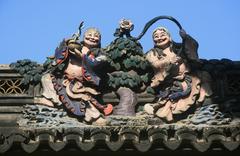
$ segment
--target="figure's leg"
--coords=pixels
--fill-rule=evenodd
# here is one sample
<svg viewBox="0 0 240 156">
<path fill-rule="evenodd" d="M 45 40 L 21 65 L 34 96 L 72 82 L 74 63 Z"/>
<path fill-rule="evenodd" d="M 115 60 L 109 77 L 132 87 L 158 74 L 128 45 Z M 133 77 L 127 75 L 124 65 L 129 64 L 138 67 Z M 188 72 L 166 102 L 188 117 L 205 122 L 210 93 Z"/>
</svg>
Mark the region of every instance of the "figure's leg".
<svg viewBox="0 0 240 156">
<path fill-rule="evenodd" d="M 54 107 L 54 104 L 57 104 L 58 105 L 62 103 L 60 102 L 59 97 L 56 92 L 52 83 L 52 79 L 50 74 L 46 74 L 42 76 L 41 82 L 43 90 L 42 95 L 44 96 L 42 97 L 35 97 L 34 99 L 34 103 L 39 104 L 45 105 L 47 106 Z"/>
<path fill-rule="evenodd" d="M 97 125 L 101 125 L 103 126 L 107 124 L 107 120 L 102 117 L 100 112 L 91 104 L 88 105 L 90 106 L 86 108 L 85 117 L 84 119 L 85 121 L 90 123 L 91 122 L 93 123 L 91 124 Z"/>
<path fill-rule="evenodd" d="M 50 107 L 54 107 L 54 106 L 53 102 L 49 100 L 44 97 L 35 97 L 34 100 L 34 104 L 36 104 L 45 105 Z"/>
<path fill-rule="evenodd" d="M 166 105 L 162 107 L 157 110 L 156 115 L 160 118 L 166 119 L 168 121 L 172 121 L 173 120 L 172 107 L 171 108 L 172 103 L 169 101 L 165 104 Z"/>
</svg>

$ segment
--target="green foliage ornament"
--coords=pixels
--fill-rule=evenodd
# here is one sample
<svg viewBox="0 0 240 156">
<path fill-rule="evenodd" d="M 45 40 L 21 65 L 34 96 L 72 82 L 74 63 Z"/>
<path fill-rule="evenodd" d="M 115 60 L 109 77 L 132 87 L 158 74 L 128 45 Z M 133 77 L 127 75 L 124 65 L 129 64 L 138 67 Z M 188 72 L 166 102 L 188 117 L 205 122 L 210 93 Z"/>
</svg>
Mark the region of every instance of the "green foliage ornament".
<svg viewBox="0 0 240 156">
<path fill-rule="evenodd" d="M 125 32 L 125 33 L 118 35 L 116 39 L 112 42 L 111 42 L 109 46 L 104 50 L 108 57 L 108 61 L 111 68 L 108 73 L 109 78 L 108 85 L 109 86 L 116 90 L 121 87 L 126 87 L 136 91 L 140 89 L 143 85 L 149 82 L 150 78 L 149 79 L 149 74 L 146 74 L 149 67 L 149 65 L 145 58 L 143 51 L 143 49 L 140 43 L 132 37 L 131 37 L 129 32 Z"/>
<path fill-rule="evenodd" d="M 23 85 L 28 86 L 30 84 L 34 84 L 32 85 L 38 84 L 41 80 L 42 74 L 44 69 L 43 68 L 41 65 L 37 64 L 37 62 L 32 61 L 28 59 L 22 59 L 24 60 L 19 60 L 16 62 L 10 64 L 10 67 L 18 72 L 23 76 L 23 78 L 21 82 Z"/>
</svg>

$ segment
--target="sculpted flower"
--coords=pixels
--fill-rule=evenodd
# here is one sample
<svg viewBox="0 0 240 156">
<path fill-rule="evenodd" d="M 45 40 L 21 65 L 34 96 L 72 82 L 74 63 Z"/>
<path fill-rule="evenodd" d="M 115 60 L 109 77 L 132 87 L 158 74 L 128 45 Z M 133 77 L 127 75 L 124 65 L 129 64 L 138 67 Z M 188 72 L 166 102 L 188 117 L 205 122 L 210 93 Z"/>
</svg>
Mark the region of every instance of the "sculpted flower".
<svg viewBox="0 0 240 156">
<path fill-rule="evenodd" d="M 120 29 L 122 30 L 126 30 L 131 31 L 133 28 L 133 24 L 130 20 L 124 19 L 122 19 L 119 24 L 120 24 Z"/>
</svg>

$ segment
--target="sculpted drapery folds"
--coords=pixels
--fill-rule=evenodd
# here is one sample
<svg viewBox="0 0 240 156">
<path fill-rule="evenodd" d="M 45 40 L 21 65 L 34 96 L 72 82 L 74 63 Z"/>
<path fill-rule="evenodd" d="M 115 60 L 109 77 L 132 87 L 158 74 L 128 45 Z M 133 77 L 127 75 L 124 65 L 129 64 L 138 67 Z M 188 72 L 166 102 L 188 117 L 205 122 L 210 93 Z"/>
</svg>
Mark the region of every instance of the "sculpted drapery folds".
<svg viewBox="0 0 240 156">
<path fill-rule="evenodd" d="M 95 97 L 100 94 L 96 89 L 100 82 L 100 78 L 95 72 L 95 68 L 99 68 L 102 62 L 106 61 L 106 56 L 102 52 L 100 46 L 101 35 L 99 31 L 95 28 L 90 28 L 85 32 L 84 37 L 82 42 L 79 42 L 78 37 L 80 36 L 73 35 L 73 37 L 69 39 L 64 39 L 61 43 L 56 49 L 53 57 L 48 58 L 48 61 L 45 62 L 44 66 L 48 69 L 45 75 L 43 75 L 41 82 L 42 82 L 43 92 L 42 94 L 44 98 L 39 98 L 35 99 L 35 103 L 47 105 L 52 107 L 57 106 L 63 106 L 69 113 L 81 118 L 79 119 L 83 118 L 86 122 L 90 123 L 94 122 L 98 124 L 106 125 L 106 120 L 104 119 L 104 115 L 109 115 L 112 110 L 112 106 L 109 104 L 105 106 L 101 104 L 97 101 Z"/>
<path fill-rule="evenodd" d="M 136 149 L 142 152 L 161 148 L 175 150 L 196 149 L 202 152 L 215 149 L 232 151 L 239 148 L 240 132 L 240 87 L 240 62 L 226 59 L 218 60 L 209 60 L 199 59 L 197 53 L 198 43 L 182 29 L 181 24 L 174 18 L 170 16 L 157 16 L 147 22 L 138 36 L 131 36 L 135 26 L 131 20 L 122 19 L 114 34 L 115 38 L 106 48 L 101 48 L 101 33 L 95 28 L 87 29 L 80 42 L 80 38 L 83 22 L 79 24 L 79 31 L 68 39 L 64 39 L 56 49 L 54 55 L 48 58 L 43 65 L 28 59 L 20 60 L 9 65 L 0 65 L 0 154 L 20 145 L 27 154 L 33 152 L 42 146 L 48 152 L 47 146 L 55 151 L 65 150 L 67 152 L 69 148 L 77 148 L 83 151 L 108 149 L 112 151 Z M 163 19 L 167 19 L 175 23 L 179 27 L 182 43 L 177 43 L 173 41 L 170 34 L 166 28 L 159 27 L 153 31 L 152 38 L 155 46 L 145 54 L 143 50 L 143 44 L 139 41 L 154 23 Z"/>
<path fill-rule="evenodd" d="M 83 118 L 87 122 L 99 121 L 105 125 L 106 121 L 101 114 L 108 115 L 112 112 L 112 105 L 102 105 L 96 100 L 96 96 L 100 94 L 97 90 L 100 80 L 99 76 L 95 73 L 95 69 L 101 67 L 101 63 L 107 60 L 106 54 L 108 57 L 108 64 L 110 59 L 110 65 L 125 63 L 124 67 L 128 67 L 126 61 L 136 53 L 144 57 L 141 59 L 146 59 L 145 63 L 150 64 L 154 72 L 150 85 L 157 93 L 157 102 L 145 105 L 143 110 L 149 114 L 153 114 L 168 121 L 174 121 L 174 114 L 180 114 L 188 110 L 194 104 L 198 105 L 204 102 L 212 93 L 210 86 L 210 77 L 207 73 L 197 70 L 192 70 L 190 65 L 199 63 L 197 51 L 198 43 L 191 36 L 187 35 L 183 29 L 179 30 L 183 41 L 182 43 L 175 43 L 171 38 L 170 34 L 166 28 L 160 27 L 154 30 L 152 37 L 154 42 L 154 48 L 149 51 L 146 56 L 142 53 L 137 53 L 137 50 L 142 48 L 138 42 L 138 39 L 131 36 L 130 32 L 133 28 L 132 22 L 128 20 L 121 20 L 120 27 L 116 32 L 117 39 L 106 48 L 104 53 L 100 46 L 101 34 L 97 29 L 93 28 L 87 30 L 84 35 L 83 41 L 79 43 L 78 34 L 74 34 L 72 38 L 63 40 L 55 52 L 55 56 L 49 59 L 45 64 L 48 71 L 42 78 L 43 94 L 44 98 L 35 99 L 36 103 L 40 103 L 51 106 L 63 105 L 70 113 Z M 117 50 L 123 51 L 121 46 L 123 43 L 130 51 L 121 55 L 122 63 L 119 58 L 115 60 L 115 64 L 113 64 Z M 121 105 L 121 99 L 120 102 L 115 108 L 114 115 L 128 114 L 128 110 L 123 110 L 117 113 L 116 112 Z M 113 73 L 119 72 L 119 77 L 127 69 L 119 69 Z M 130 50 L 127 43 L 133 43 L 137 45 L 136 48 L 130 46 Z M 133 106 L 132 111 L 129 115 L 135 115 L 135 111 Z M 113 79 L 109 74 L 109 81 Z M 135 71 L 135 76 L 139 73 Z M 114 85 L 119 84 L 114 81 Z M 140 73 L 143 73 L 144 67 Z M 139 89 L 135 88 L 136 92 Z"/>
<path fill-rule="evenodd" d="M 154 48 L 149 51 L 146 55 L 146 59 L 148 60 L 152 67 L 154 71 L 154 76 L 151 82 L 151 87 L 155 89 L 158 95 L 158 102 L 144 105 L 144 109 L 147 113 L 155 115 L 168 121 L 174 121 L 174 114 L 180 114 L 188 110 L 192 105 L 197 104 L 203 103 L 205 99 L 211 95 L 212 93 L 210 86 L 210 78 L 208 74 L 204 72 L 191 70 L 191 63 L 199 63 L 197 51 L 198 43 L 182 29 L 180 30 L 180 34 L 183 40 L 182 44 L 175 43 L 171 38 L 170 34 L 167 29 L 163 27 L 160 27 L 154 30 L 152 37 L 154 42 Z"/>
<path fill-rule="evenodd" d="M 132 21 L 126 19 L 122 19 L 114 34 L 115 38 L 106 48 L 101 48 L 101 33 L 95 28 L 90 28 L 84 33 L 82 42 L 79 39 L 83 22 L 79 25 L 79 33 L 75 33 L 70 39 L 64 39 L 56 49 L 54 56 L 48 58 L 46 62 L 41 66 L 36 63 L 29 60 L 19 61 L 12 65 L 23 77 L 23 84 L 38 85 L 41 79 L 40 91 L 34 97 L 34 103 L 52 107 L 57 107 L 59 112 L 67 111 L 70 117 L 74 117 L 89 124 L 110 125 L 115 123 L 114 119 L 122 121 L 122 117 L 133 118 L 136 116 L 150 121 L 163 121 L 172 122 L 181 119 L 183 123 L 187 121 L 194 124 L 203 123 L 213 123 L 224 119 L 224 115 L 221 111 L 214 96 L 212 100 L 211 79 L 209 74 L 197 54 L 198 45 L 197 41 L 187 34 L 177 20 L 170 16 L 157 16 L 146 23 L 141 33 L 136 37 L 132 36 L 131 32 L 134 28 Z M 173 21 L 179 28 L 182 39 L 182 43 L 177 43 L 173 41 L 170 34 L 166 28 L 162 27 L 155 29 L 152 35 L 154 46 L 151 50 L 146 53 L 143 52 L 143 47 L 139 41 L 151 26 L 160 19 L 167 19 Z M 111 104 L 104 105 L 99 102 L 102 101 L 109 102 L 114 104 L 114 109 Z M 104 117 L 111 114 L 111 117 Z"/>
</svg>

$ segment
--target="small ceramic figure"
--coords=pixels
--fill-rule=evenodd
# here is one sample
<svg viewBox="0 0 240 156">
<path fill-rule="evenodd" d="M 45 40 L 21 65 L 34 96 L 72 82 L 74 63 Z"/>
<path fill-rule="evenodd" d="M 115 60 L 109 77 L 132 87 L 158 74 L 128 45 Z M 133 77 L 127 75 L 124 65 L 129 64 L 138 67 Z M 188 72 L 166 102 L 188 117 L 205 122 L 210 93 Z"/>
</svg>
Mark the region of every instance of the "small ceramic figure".
<svg viewBox="0 0 240 156">
<path fill-rule="evenodd" d="M 99 31 L 95 28 L 90 28 L 85 32 L 84 37 L 82 42 L 78 42 L 78 36 L 74 35 L 72 39 L 63 40 L 62 42 L 55 52 L 55 56 L 49 59 L 45 65 L 49 69 L 47 74 L 43 75 L 42 80 L 43 94 L 44 98 L 35 99 L 35 103 L 47 105 L 52 107 L 64 105 L 63 106 L 67 111 L 74 115 L 84 119 L 88 123 L 95 123 L 99 125 L 106 125 L 106 120 L 104 119 L 104 115 L 109 115 L 112 111 L 112 107 L 110 104 L 106 106 L 102 105 L 97 101 L 95 97 L 100 94 L 96 89 L 98 87 L 100 79 L 95 72 L 95 68 L 101 66 L 101 63 L 105 61 L 106 57 L 101 51 L 100 47 L 101 35 Z"/>
<path fill-rule="evenodd" d="M 154 48 L 149 51 L 146 55 L 146 59 L 148 60 L 152 67 L 154 71 L 154 77 L 152 78 L 151 87 L 157 91 L 158 95 L 158 102 L 151 104 L 146 104 L 143 109 L 149 114 L 155 115 L 167 121 L 174 121 L 174 114 L 180 114 L 188 110 L 189 107 L 195 104 L 203 103 L 205 99 L 211 95 L 212 93 L 209 83 L 210 79 L 209 75 L 207 73 L 196 71 L 191 71 L 189 64 L 191 62 L 198 62 L 198 56 L 197 52 L 198 44 L 192 37 L 186 34 L 184 30 L 180 30 L 180 34 L 183 39 L 183 43 L 179 44 L 175 43 L 171 38 L 170 34 L 167 29 L 163 27 L 160 27 L 154 30 L 152 37 L 154 42 Z"/>
</svg>

